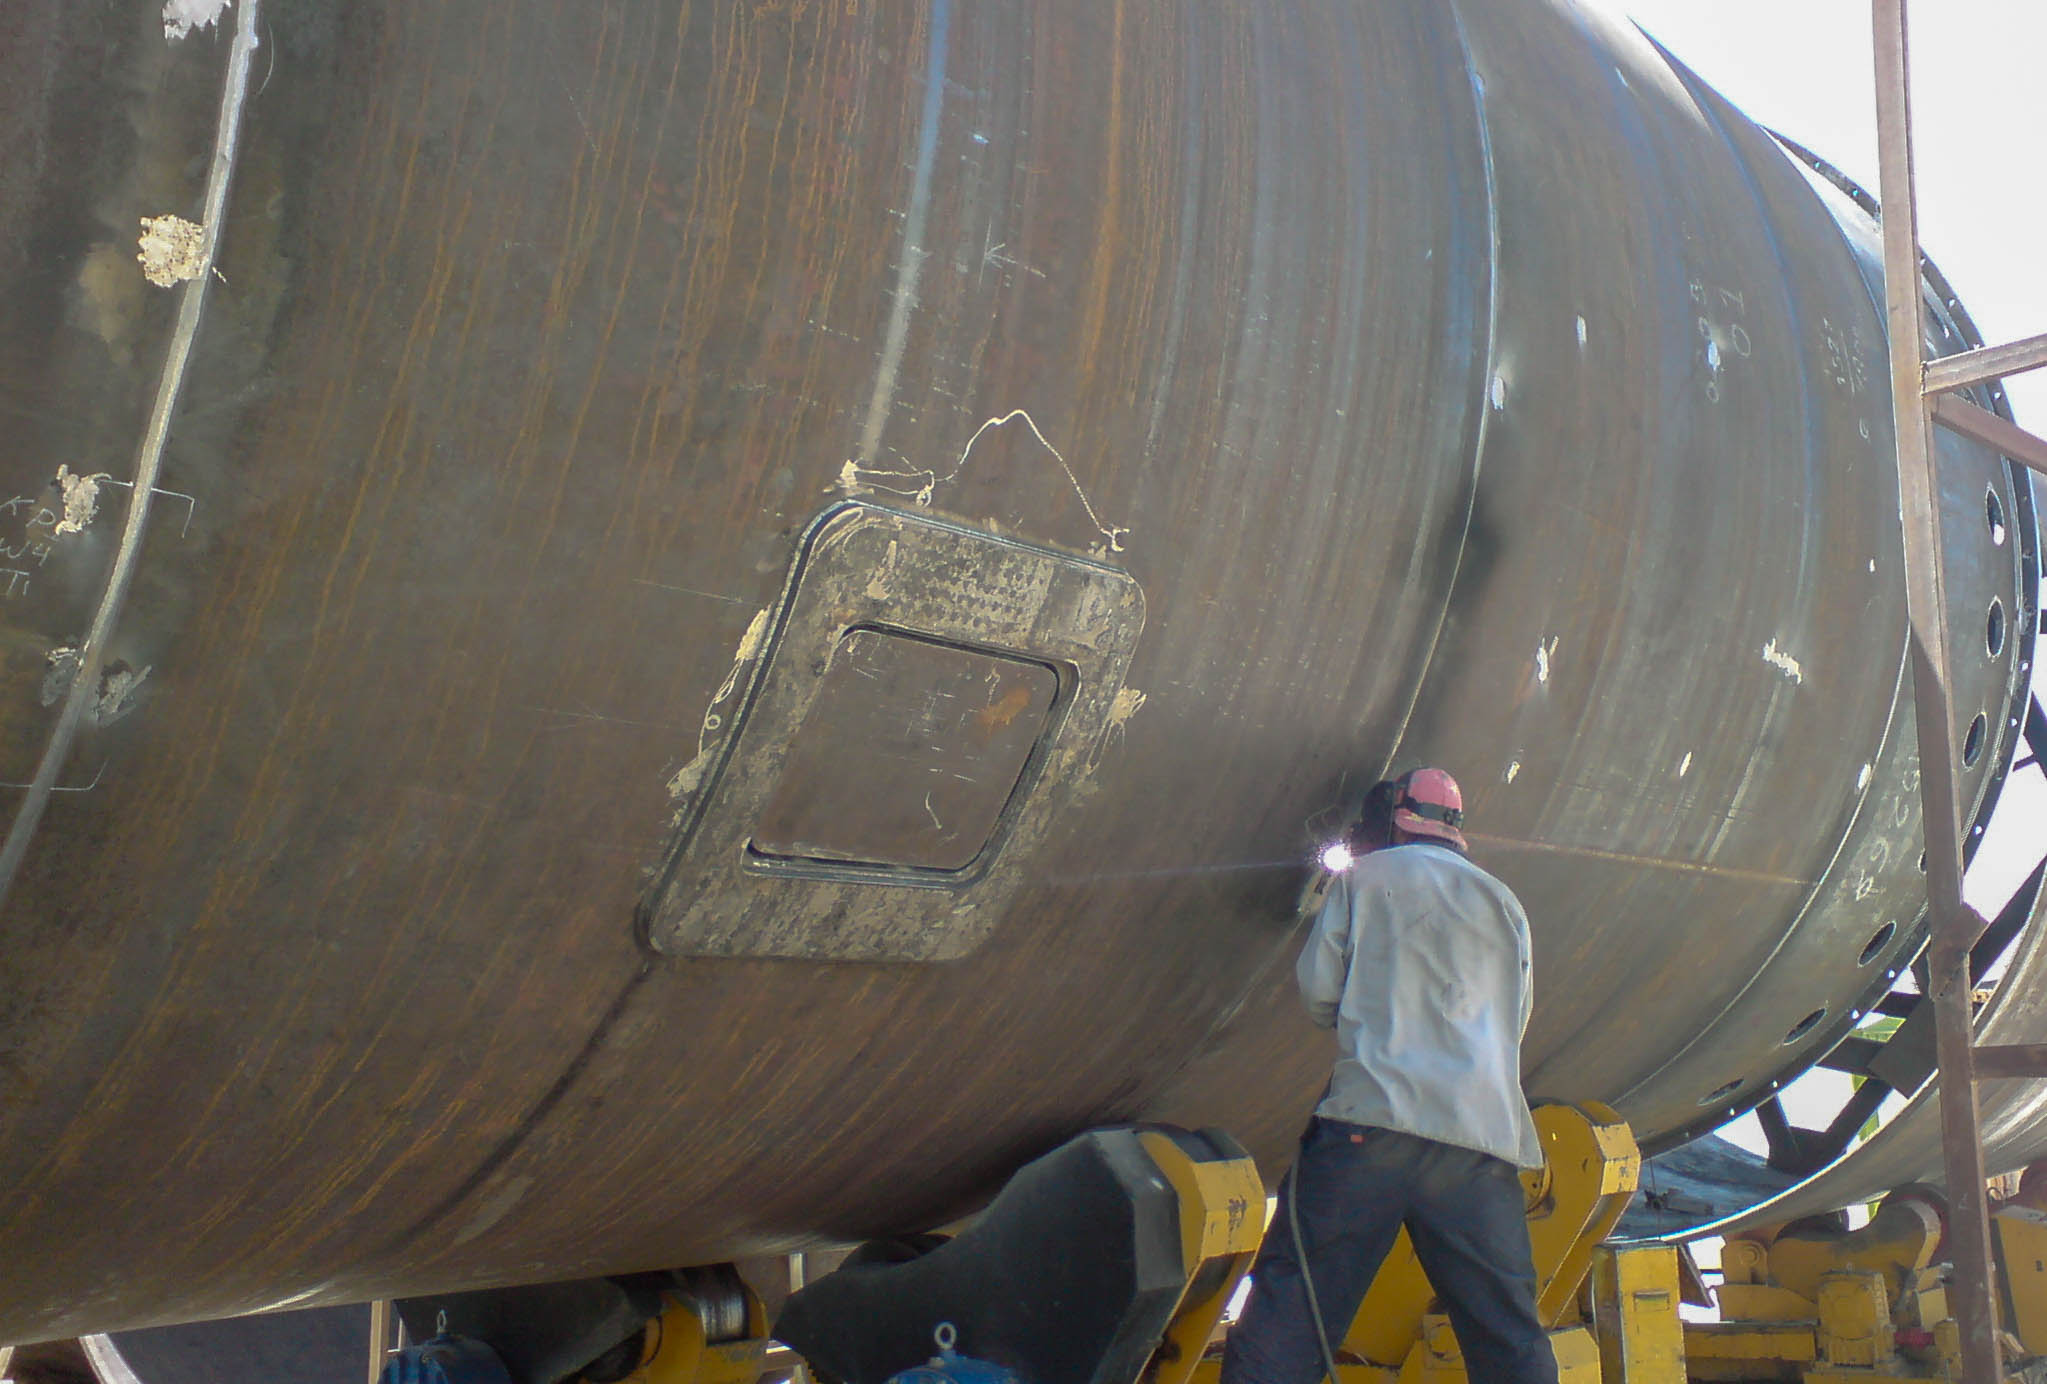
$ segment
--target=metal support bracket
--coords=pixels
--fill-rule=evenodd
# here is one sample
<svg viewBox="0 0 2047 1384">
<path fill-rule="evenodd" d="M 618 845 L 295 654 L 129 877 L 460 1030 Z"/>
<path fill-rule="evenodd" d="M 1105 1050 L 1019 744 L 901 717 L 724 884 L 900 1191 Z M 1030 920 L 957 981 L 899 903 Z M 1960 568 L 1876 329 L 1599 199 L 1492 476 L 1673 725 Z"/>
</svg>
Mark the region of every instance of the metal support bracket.
<svg viewBox="0 0 2047 1384">
<path fill-rule="evenodd" d="M 1924 363 L 1922 391 L 1928 397 L 2001 379 L 2010 375 L 2047 367 L 2047 333 L 2006 344 L 1983 347 Z"/>
<path fill-rule="evenodd" d="M 2047 473 L 2047 440 L 2023 429 L 1992 412 L 1951 394 L 1942 394 L 1934 401 L 1934 422 L 1995 448 L 2008 458 L 2036 472 Z"/>
<path fill-rule="evenodd" d="M 1962 1374 L 1966 1384 L 1992 1384 L 2001 1377 L 1984 1162 L 1977 1109 L 1970 953 L 1985 924 L 1962 900 L 1960 833 L 1949 686 L 1939 502 L 1933 459 L 1932 429 L 1935 419 L 1991 444 L 2026 465 L 2047 471 L 2047 443 L 1943 391 L 2043 362 L 2039 339 L 1976 353 L 1975 358 L 1931 371 L 1923 358 L 1924 321 L 1913 163 L 1906 0 L 1872 0 L 1885 282 L 1892 400 L 1897 445 L 1916 719 L 1919 743 L 1932 937 L 1928 988 L 1934 1008 L 1944 1164 L 1950 1203 L 1949 1240 L 1955 1275 L 1955 1318 L 1959 1325 Z"/>
</svg>

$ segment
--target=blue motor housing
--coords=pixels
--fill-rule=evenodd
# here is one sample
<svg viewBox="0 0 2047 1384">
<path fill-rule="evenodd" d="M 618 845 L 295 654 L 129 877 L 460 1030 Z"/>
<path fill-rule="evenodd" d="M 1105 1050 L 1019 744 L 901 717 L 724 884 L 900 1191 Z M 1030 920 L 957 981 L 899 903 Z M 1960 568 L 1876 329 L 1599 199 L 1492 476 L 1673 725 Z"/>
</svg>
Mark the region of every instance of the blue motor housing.
<svg viewBox="0 0 2047 1384">
<path fill-rule="evenodd" d="M 380 1384 L 512 1384 L 509 1373 L 493 1350 L 481 1341 L 472 1338 L 441 1333 L 420 1344 L 395 1353 L 389 1359 L 380 1378 Z"/>
<path fill-rule="evenodd" d="M 943 1349 L 927 1363 L 901 1371 L 888 1380 L 886 1384 L 1025 1384 L 1021 1376 L 998 1364 L 961 1355 L 949 1349 Z"/>
</svg>

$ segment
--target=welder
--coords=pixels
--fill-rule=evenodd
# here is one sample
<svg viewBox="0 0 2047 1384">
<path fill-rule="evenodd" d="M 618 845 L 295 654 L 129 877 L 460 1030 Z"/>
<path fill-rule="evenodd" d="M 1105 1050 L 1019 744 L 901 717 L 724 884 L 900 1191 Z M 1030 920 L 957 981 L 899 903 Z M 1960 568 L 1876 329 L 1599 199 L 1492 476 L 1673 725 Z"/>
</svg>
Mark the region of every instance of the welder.
<svg viewBox="0 0 2047 1384">
<path fill-rule="evenodd" d="M 1249 1302 L 1227 1340 L 1221 1384 L 1310 1384 L 1336 1369 L 1333 1353 L 1402 1225 L 1451 1322 L 1473 1384 L 1555 1384 L 1557 1365 L 1536 1311 L 1536 1284 L 1518 1169 L 1541 1167 L 1543 1154 L 1520 1083 L 1520 1048 L 1532 1001 L 1530 939 L 1525 911 L 1508 887 L 1468 858 L 1460 789 L 1447 771 L 1427 766 L 1377 786 L 1351 839 L 1355 862 L 1333 881 L 1299 959 L 1296 976 L 1311 1019 L 1336 1031 L 1339 1051 L 1331 1081 L 1306 1131 L 1254 1269 Z"/>
</svg>

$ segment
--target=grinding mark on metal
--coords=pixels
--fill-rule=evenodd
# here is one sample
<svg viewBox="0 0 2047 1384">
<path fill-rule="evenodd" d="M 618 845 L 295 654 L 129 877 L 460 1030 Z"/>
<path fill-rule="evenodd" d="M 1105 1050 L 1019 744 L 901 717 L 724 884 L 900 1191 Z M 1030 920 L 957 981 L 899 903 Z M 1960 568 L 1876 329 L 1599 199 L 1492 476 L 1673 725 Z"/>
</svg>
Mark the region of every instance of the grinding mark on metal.
<svg viewBox="0 0 2047 1384">
<path fill-rule="evenodd" d="M 67 697 L 81 662 L 81 652 L 76 646 L 64 645 L 51 649 L 46 655 L 46 670 L 40 694 L 41 704 L 46 707 L 53 706 Z"/>
<path fill-rule="evenodd" d="M 523 1175 L 509 1180 L 486 1198 L 466 1223 L 452 1237 L 452 1244 L 462 1245 L 471 1241 L 502 1220 L 524 1197 L 536 1180 L 530 1175 Z"/>
<path fill-rule="evenodd" d="M 255 1309 L 256 1314 L 269 1313 L 307 1302 L 335 1286 L 332 1280 L 327 1280 L 313 1286 L 296 1291 Z"/>
<path fill-rule="evenodd" d="M 456 1188 L 384 1247 L 385 1252 L 417 1244 L 423 1232 L 443 1221 L 499 1172 L 538 1127 L 552 1113 L 585 1072 L 625 1014 L 631 999 L 654 972 L 651 964 L 643 965 L 627 978 L 578 1051 L 520 1121 Z"/>
<path fill-rule="evenodd" d="M 898 373 L 906 345 L 910 317 L 915 305 L 922 264 L 928 253 L 923 244 L 944 94 L 949 22 L 949 0 L 934 0 L 912 193 L 905 222 L 903 249 L 897 268 L 897 279 L 880 363 L 859 444 L 859 459 L 864 463 L 874 460 L 895 392 Z"/>
<path fill-rule="evenodd" d="M 708 705 L 700 727 L 697 755 L 669 780 L 667 787 L 672 800 L 687 797 L 699 788 L 710 763 L 709 739 L 712 735 L 723 727 L 724 719 L 716 709 L 734 694 L 743 672 L 758 656 L 764 643 L 771 612 L 769 608 L 761 608 L 752 618 L 737 648 L 731 668 Z"/>
<path fill-rule="evenodd" d="M 183 39 L 195 28 L 208 28 L 215 24 L 230 5 L 231 0 L 166 0 L 162 10 L 164 33 L 167 40 L 174 41 Z"/>
<path fill-rule="evenodd" d="M 137 259 L 150 283 L 166 288 L 203 276 L 210 265 L 205 227 L 172 215 L 141 218 L 142 233 L 139 239 Z"/>
<path fill-rule="evenodd" d="M 1200 213 L 1203 203 L 1201 178 L 1183 177 L 1172 286 L 1144 447 L 1145 456 L 1152 456 L 1167 409 L 1172 382 L 1178 378 L 1178 367 L 1195 271 L 1195 258 L 1190 249 L 1197 243 Z M 1183 129 L 1182 168 L 1193 169 L 1201 166 L 1203 117 L 1205 106 L 1202 84 L 1203 66 L 1191 44 L 1185 66 L 1185 107 L 1187 114 Z"/>
<path fill-rule="evenodd" d="M 1763 661 L 1779 671 L 1796 683 L 1802 683 L 1803 679 L 1802 667 L 1797 659 L 1788 652 L 1779 648 L 1773 638 L 1766 643 L 1761 652 Z"/>
<path fill-rule="evenodd" d="M 951 482 L 962 473 L 982 436 L 991 430 L 1021 420 L 1039 444 L 1053 457 L 1070 483 L 1097 532 L 1106 540 L 1106 549 L 1098 545 L 1097 556 L 1104 552 L 1124 553 L 1123 539 L 1132 531 L 1128 526 L 1105 525 L 1062 452 L 1050 442 L 1027 410 L 1020 408 L 989 418 L 977 427 L 951 469 L 943 475 L 924 469 L 890 470 L 868 468 L 849 458 L 841 468 L 837 485 L 850 493 L 864 488 L 909 496 L 920 507 L 929 506 L 938 486 Z M 913 489 L 874 483 L 875 479 L 923 482 Z"/>
<path fill-rule="evenodd" d="M 1127 686 L 1118 690 L 1112 700 L 1102 727 L 1086 760 L 1085 773 L 1092 774 L 1110 745 L 1126 737 L 1128 723 L 1146 704 L 1148 697 L 1143 691 Z"/>
<path fill-rule="evenodd" d="M 1538 683 L 1547 684 L 1551 673 L 1552 661 L 1559 642 L 1559 637 L 1553 635 L 1548 641 L 1538 643 L 1535 653 L 1535 672 Z"/>
<path fill-rule="evenodd" d="M 1113 736 L 1120 737 L 1126 733 L 1128 723 L 1147 702 L 1147 694 L 1134 688 L 1126 687 L 1118 691 L 1112 701 L 1103 731 L 1104 744 Z"/>
<path fill-rule="evenodd" d="M 153 670 L 148 664 L 138 671 L 117 661 L 102 676 L 98 693 L 90 713 L 95 724 L 103 726 L 121 718 L 134 708 L 139 691 Z"/>
<path fill-rule="evenodd" d="M 865 594 L 870 600 L 885 601 L 891 596 L 890 581 L 895 574 L 900 555 L 900 544 L 897 540 L 891 539 L 886 550 L 883 561 L 866 583 Z"/>
<path fill-rule="evenodd" d="M 258 0 L 243 0 L 224 79 L 202 209 L 201 271 L 183 289 L 151 410 L 138 449 L 130 499 L 117 549 L 84 640 L 79 644 L 79 665 L 38 764 L 37 771 L 0 847 L 0 902 L 5 900 L 17 875 L 97 687 L 102 660 L 138 564 L 173 415 L 179 403 L 205 305 L 210 271 L 217 248 L 215 229 L 223 223 L 239 147 L 251 57 L 257 43 Z"/>
<path fill-rule="evenodd" d="M 111 479 L 106 473 L 83 475 L 71 472 L 61 463 L 53 483 L 62 493 L 63 515 L 52 531 L 54 535 L 82 533 L 96 515 L 101 483 Z"/>
<path fill-rule="evenodd" d="M 1504 774 L 1504 781 L 1510 785 L 1514 782 L 1522 768 L 1521 760 L 1515 759 L 1508 764 Z"/>
<path fill-rule="evenodd" d="M 762 608 L 752 617 L 735 653 L 735 663 L 715 698 L 714 702 L 723 700 L 731 694 L 741 669 L 758 655 L 765 638 L 766 628 L 770 612 L 768 608 Z"/>
<path fill-rule="evenodd" d="M 1694 754 L 1688 750 L 1683 756 L 1678 766 L 1677 773 L 1678 777 L 1682 778 L 1686 776 L 1693 762 Z"/>
</svg>

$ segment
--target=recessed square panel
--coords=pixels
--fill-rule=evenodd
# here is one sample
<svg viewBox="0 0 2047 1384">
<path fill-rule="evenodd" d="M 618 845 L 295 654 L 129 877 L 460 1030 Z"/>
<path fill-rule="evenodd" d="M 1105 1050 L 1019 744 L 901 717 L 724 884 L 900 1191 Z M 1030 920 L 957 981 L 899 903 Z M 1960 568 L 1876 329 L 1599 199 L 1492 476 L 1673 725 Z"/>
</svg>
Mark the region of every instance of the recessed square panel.
<svg viewBox="0 0 2047 1384">
<path fill-rule="evenodd" d="M 850 501 L 823 512 L 805 533 L 782 602 L 756 622 L 737 660 L 748 676 L 723 689 L 715 706 L 738 710 L 706 716 L 696 759 L 679 776 L 674 839 L 641 913 L 647 943 L 670 955 L 913 962 L 956 960 L 982 945 L 1028 877 L 1034 849 L 1095 773 L 1144 616 L 1142 592 L 1128 574 L 1091 557 L 1046 549 L 928 515 Z"/>
<path fill-rule="evenodd" d="M 833 649 L 828 667 L 750 841 L 750 850 L 762 857 L 808 859 L 956 872 L 971 864 L 987 845 L 1050 719 L 1059 688 L 1058 674 L 1046 665 L 867 627 L 847 631 Z"/>
</svg>

